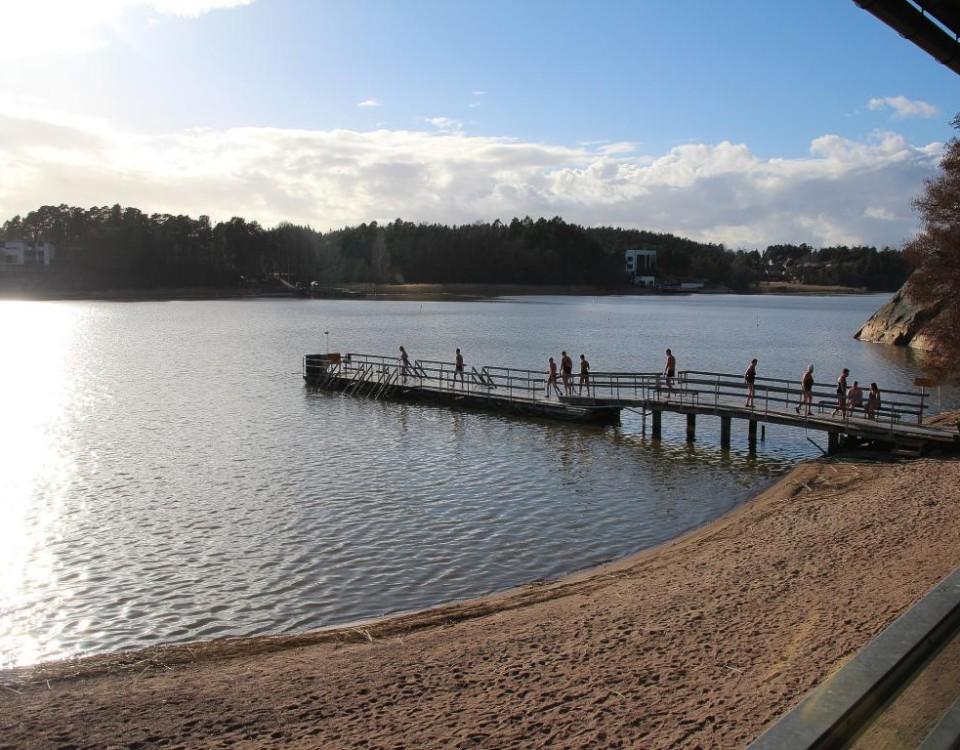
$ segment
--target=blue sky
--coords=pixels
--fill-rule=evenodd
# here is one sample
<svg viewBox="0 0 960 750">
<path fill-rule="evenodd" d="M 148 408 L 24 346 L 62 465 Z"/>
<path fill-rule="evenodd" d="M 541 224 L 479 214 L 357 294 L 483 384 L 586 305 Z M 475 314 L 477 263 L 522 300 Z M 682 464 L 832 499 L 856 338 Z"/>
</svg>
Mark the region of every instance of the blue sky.
<svg viewBox="0 0 960 750">
<path fill-rule="evenodd" d="M 248 216 L 269 225 L 287 219 L 324 229 L 371 219 L 460 222 L 548 213 L 586 224 L 620 223 L 751 248 L 775 242 L 900 244 L 916 225 L 909 203 L 935 168 L 941 143 L 953 134 L 948 124 L 960 106 L 960 79 L 849 0 L 697 2 L 683 0 L 638 2 L 313 2 L 285 0 L 95 0 L 83 3 L 13 0 L 0 9 L 0 24 L 20 41 L 0 52 L 0 168 L 13 177 L 0 184 L 0 218 L 47 203 L 138 205 L 146 210 Z"/>
</svg>

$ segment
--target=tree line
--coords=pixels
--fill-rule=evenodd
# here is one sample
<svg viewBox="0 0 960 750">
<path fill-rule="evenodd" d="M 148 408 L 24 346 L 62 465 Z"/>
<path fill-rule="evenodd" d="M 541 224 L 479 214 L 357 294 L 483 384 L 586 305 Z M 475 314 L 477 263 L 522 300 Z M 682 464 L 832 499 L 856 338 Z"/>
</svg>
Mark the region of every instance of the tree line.
<svg viewBox="0 0 960 750">
<path fill-rule="evenodd" d="M 584 227 L 556 218 L 498 220 L 453 226 L 397 220 L 383 224 L 372 222 L 326 232 L 286 223 L 268 229 L 239 217 L 214 224 L 209 217 L 145 213 L 133 207 L 84 207 L 46 206 L 3 222 L 0 240 L 50 241 L 57 247 L 57 264 L 75 284 L 94 288 L 233 287 L 258 283 L 280 274 L 294 282 L 332 287 L 348 283 L 488 283 L 536 285 L 586 285 L 613 290 L 625 286 L 624 249 L 656 249 L 658 280 L 694 280 L 743 291 L 787 266 L 803 272 L 805 283 L 836 283 L 882 290 L 896 290 L 910 272 L 899 251 L 869 247 L 812 249 L 805 245 L 773 245 L 762 253 L 730 250 L 721 244 L 703 243 L 669 234 L 609 227 Z"/>
</svg>

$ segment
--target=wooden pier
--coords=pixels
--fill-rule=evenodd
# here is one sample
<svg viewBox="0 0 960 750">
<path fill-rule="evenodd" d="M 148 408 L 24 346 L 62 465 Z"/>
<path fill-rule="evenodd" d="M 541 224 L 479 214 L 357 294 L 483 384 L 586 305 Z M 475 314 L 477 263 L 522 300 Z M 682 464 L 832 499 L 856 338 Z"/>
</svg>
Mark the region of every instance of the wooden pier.
<svg viewBox="0 0 960 750">
<path fill-rule="evenodd" d="M 652 438 L 661 439 L 663 411 L 686 415 L 686 440 L 696 441 L 698 415 L 720 418 L 720 442 L 723 449 L 730 448 L 733 418 L 747 421 L 747 448 L 755 452 L 759 431 L 772 424 L 825 432 L 830 453 L 845 444 L 869 443 L 890 448 L 903 456 L 915 456 L 934 448 L 960 449 L 960 431 L 921 424 L 927 407 L 927 391 L 882 391 L 882 407 L 874 419 L 868 419 L 862 409 L 835 415 L 836 397 L 833 389 L 815 389 L 811 414 L 796 409 L 801 395 L 798 383 L 778 378 L 756 378 L 754 407 L 743 406 L 748 388 L 741 375 L 688 370 L 679 372 L 670 382 L 659 373 L 591 372 L 588 384 L 580 385 L 578 374 L 571 375 L 569 392 L 558 378 L 561 395 L 547 393 L 544 372 L 502 367 L 469 367 L 457 374 L 453 363 L 427 360 L 413 360 L 405 370 L 395 357 L 349 353 L 304 356 L 303 377 L 309 386 L 372 399 L 406 400 L 582 422 L 617 423 L 624 408 L 642 414 L 645 428 L 649 416 Z"/>
</svg>

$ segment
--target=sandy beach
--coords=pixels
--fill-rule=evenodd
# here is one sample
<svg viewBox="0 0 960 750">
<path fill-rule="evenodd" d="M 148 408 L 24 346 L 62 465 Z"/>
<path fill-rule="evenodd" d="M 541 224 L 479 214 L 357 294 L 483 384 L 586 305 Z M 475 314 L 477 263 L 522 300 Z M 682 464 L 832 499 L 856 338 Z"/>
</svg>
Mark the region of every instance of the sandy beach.
<svg viewBox="0 0 960 750">
<path fill-rule="evenodd" d="M 902 463 L 826 459 L 801 465 L 764 493 L 708 526 L 625 560 L 550 583 L 526 586 L 495 596 L 360 625 L 299 636 L 227 640 L 112 655 L 0 673 L 0 748 L 611 748 L 742 747 L 960 563 L 960 460 L 926 459 Z"/>
</svg>

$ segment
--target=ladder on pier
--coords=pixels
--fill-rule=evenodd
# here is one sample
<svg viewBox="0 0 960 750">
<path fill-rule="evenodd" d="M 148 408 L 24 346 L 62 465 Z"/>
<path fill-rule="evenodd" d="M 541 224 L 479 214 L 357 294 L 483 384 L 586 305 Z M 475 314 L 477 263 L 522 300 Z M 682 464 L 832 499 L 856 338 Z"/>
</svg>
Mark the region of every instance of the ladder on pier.
<svg viewBox="0 0 960 750">
<path fill-rule="evenodd" d="M 368 364 L 355 371 L 349 385 L 343 391 L 348 395 L 358 395 L 365 384 L 367 384 L 373 375 L 374 369 L 374 364 Z"/>
</svg>

